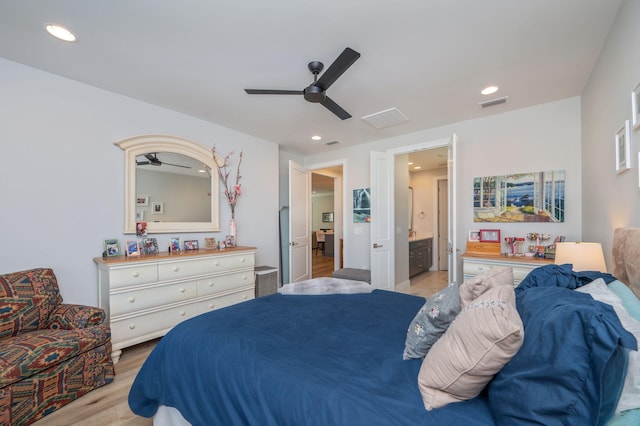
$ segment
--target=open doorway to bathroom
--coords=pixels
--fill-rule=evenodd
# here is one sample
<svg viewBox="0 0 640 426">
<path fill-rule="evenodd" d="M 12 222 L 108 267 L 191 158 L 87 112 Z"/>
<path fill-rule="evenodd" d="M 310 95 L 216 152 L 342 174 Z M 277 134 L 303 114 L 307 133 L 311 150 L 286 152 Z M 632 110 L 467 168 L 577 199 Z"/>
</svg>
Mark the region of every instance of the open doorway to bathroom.
<svg viewBox="0 0 640 426">
<path fill-rule="evenodd" d="M 441 147 L 413 152 L 406 154 L 408 173 L 408 186 L 412 189 L 406 193 L 412 199 L 407 201 L 409 208 L 409 228 L 408 232 L 409 242 L 409 261 L 407 266 L 409 270 L 410 285 L 409 293 L 428 297 L 447 286 L 448 282 L 447 222 L 448 218 L 447 169 L 447 147 Z"/>
</svg>

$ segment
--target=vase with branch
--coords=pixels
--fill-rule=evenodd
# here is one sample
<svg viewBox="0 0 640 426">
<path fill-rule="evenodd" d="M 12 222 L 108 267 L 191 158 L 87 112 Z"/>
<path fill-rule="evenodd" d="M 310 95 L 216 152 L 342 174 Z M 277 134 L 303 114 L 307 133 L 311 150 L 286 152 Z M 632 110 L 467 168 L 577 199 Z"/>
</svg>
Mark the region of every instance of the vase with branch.
<svg viewBox="0 0 640 426">
<path fill-rule="evenodd" d="M 218 176 L 224 187 L 224 194 L 231 211 L 231 215 L 229 235 L 229 241 L 226 242 L 234 247 L 237 243 L 236 233 L 237 231 L 235 219 L 235 209 L 239 198 L 242 192 L 240 168 L 243 158 L 243 151 L 240 151 L 239 158 L 236 170 L 235 183 L 230 181 L 231 169 L 230 160 L 235 151 L 232 151 L 224 157 L 217 155 L 215 145 L 212 149 L 213 158 L 216 165 Z"/>
</svg>

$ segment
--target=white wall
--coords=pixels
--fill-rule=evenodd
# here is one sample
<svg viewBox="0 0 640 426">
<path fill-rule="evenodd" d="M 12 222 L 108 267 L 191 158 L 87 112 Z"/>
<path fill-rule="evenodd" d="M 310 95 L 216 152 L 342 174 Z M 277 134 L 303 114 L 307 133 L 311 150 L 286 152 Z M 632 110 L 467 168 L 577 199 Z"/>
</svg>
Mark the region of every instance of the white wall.
<svg viewBox="0 0 640 426">
<path fill-rule="evenodd" d="M 245 153 L 242 168 L 243 193 L 237 205 L 238 240 L 241 245 L 257 246 L 257 264 L 278 265 L 278 148 L 276 144 L 184 115 L 5 60 L 0 58 L 0 135 L 2 139 L 0 159 L 0 223 L 4 243 L 0 247 L 0 274 L 36 267 L 52 267 L 58 277 L 62 295 L 68 303 L 97 304 L 97 271 L 92 259 L 102 253 L 104 239 L 117 238 L 123 241 L 132 237 L 123 233 L 124 152 L 114 145 L 115 141 L 141 134 L 169 134 L 184 137 L 208 146 L 216 145 L 220 153 L 243 149 Z M 224 203 L 220 209 L 222 233 L 212 235 L 218 237 L 228 232 L 229 210 Z M 168 246 L 169 234 L 155 234 L 161 247 Z M 203 239 L 207 234 L 178 235 L 182 239 Z"/>
<path fill-rule="evenodd" d="M 583 139 L 582 162 L 583 236 L 585 241 L 602 242 L 609 269 L 611 269 L 610 257 L 613 232 L 616 227 L 631 226 L 640 227 L 640 193 L 638 189 L 638 151 L 640 147 L 640 129 L 632 130 L 631 170 L 619 174 L 615 173 L 615 154 L 614 135 L 626 120 L 631 120 L 631 92 L 640 81 L 640 56 L 637 51 L 640 44 L 640 2 L 636 0 L 624 0 L 619 8 L 617 16 L 582 95 L 582 131 Z"/>
<path fill-rule="evenodd" d="M 496 227 L 511 235 L 523 235 L 529 232 L 541 232 L 557 235 L 564 235 L 571 239 L 581 239 L 581 222 L 580 99 L 576 97 L 518 110 L 507 112 L 427 130 L 396 138 L 387 139 L 305 158 L 305 164 L 317 163 L 337 158 L 345 158 L 348 164 L 345 180 L 347 190 L 369 187 L 369 158 L 364 152 L 376 150 L 380 151 L 447 138 L 454 133 L 458 135 L 458 156 L 457 167 L 458 203 L 457 227 L 459 231 L 457 241 L 459 247 L 464 251 L 468 229 L 478 229 L 480 225 L 473 222 L 472 189 L 473 177 L 561 169 L 566 170 L 566 203 L 567 209 L 566 222 L 557 224 L 501 224 Z M 345 263 L 345 267 L 369 268 L 369 227 L 365 224 L 355 224 L 347 220 L 345 232 L 350 235 L 349 244 L 344 246 L 349 252 L 349 264 Z M 352 205 L 344 206 L 347 213 L 351 211 Z M 357 228 L 364 228 L 362 234 L 358 234 Z"/>
</svg>

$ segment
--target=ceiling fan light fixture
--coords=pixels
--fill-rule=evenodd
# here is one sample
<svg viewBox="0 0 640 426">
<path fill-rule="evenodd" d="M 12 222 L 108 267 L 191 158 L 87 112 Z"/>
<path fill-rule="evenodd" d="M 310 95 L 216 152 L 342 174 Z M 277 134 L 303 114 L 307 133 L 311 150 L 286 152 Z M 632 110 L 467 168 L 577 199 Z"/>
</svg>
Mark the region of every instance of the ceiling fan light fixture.
<svg viewBox="0 0 640 426">
<path fill-rule="evenodd" d="M 500 89 L 496 86 L 489 86 L 485 88 L 481 91 L 482 96 L 483 95 L 490 95 L 495 93 Z"/>
<path fill-rule="evenodd" d="M 61 26 L 53 24 L 49 24 L 44 27 L 49 34 L 58 39 L 69 42 L 75 42 L 76 38 L 74 34 L 67 29 Z"/>
</svg>

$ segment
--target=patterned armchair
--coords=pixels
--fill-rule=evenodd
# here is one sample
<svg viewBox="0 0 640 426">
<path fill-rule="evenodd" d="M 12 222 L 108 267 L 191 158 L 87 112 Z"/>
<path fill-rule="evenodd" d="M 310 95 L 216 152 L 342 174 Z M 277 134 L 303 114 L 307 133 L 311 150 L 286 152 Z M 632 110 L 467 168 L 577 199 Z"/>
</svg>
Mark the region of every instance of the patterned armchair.
<svg viewBox="0 0 640 426">
<path fill-rule="evenodd" d="M 114 370 L 111 358 L 111 335 L 108 323 L 104 324 L 105 312 L 98 308 L 78 305 L 64 304 L 58 288 L 56 277 L 51 269 L 39 268 L 0 276 L 0 425 L 24 425 L 32 423 L 90 391 L 111 382 L 114 376 Z"/>
</svg>

